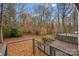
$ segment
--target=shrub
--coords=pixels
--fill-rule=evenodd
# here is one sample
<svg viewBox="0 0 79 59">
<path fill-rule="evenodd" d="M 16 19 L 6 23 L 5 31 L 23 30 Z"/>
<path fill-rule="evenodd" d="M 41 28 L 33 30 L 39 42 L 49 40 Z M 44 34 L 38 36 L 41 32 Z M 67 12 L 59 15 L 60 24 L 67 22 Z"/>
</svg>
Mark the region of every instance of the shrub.
<svg viewBox="0 0 79 59">
<path fill-rule="evenodd" d="M 10 37 L 10 33 L 11 29 L 7 28 L 8 29 L 3 29 L 3 37 L 8 38 L 6 37 Z"/>
<path fill-rule="evenodd" d="M 10 36 L 11 37 L 18 37 L 22 35 L 22 32 L 17 29 L 11 29 Z"/>
<path fill-rule="evenodd" d="M 8 28 L 3 30 L 3 34 L 4 38 L 11 37 L 18 37 L 22 35 L 22 32 L 17 29 L 12 29 Z"/>
<path fill-rule="evenodd" d="M 21 31 L 17 31 L 15 35 L 15 37 L 17 37 L 22 36 L 22 32 Z"/>
<path fill-rule="evenodd" d="M 45 44 L 49 42 L 49 38 L 47 37 L 43 37 L 42 40 L 44 44 L 45 42 Z"/>
<path fill-rule="evenodd" d="M 44 44 L 51 43 L 53 41 L 52 38 L 47 37 L 43 37 L 42 40 Z"/>
</svg>

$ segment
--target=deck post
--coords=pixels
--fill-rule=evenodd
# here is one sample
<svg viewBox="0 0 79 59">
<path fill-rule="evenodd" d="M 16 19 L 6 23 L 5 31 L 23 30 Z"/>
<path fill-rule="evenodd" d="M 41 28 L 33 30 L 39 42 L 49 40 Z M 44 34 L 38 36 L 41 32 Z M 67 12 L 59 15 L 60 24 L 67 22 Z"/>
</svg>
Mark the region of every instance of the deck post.
<svg viewBox="0 0 79 59">
<path fill-rule="evenodd" d="M 56 56 L 55 48 L 53 48 L 53 55 Z"/>
<path fill-rule="evenodd" d="M 35 56 L 35 39 L 32 40 L 33 50 L 33 56 Z"/>
<path fill-rule="evenodd" d="M 75 3 L 75 6 L 78 13 L 78 27 L 79 25 L 79 3 Z M 78 48 L 77 55 L 79 55 L 79 26 L 78 29 Z"/>
<path fill-rule="evenodd" d="M 78 11 L 78 27 L 79 25 L 79 9 Z M 78 53 L 79 51 L 79 38 L 78 40 Z M 78 28 L 78 39 L 79 37 L 79 26 Z M 78 54 L 79 56 L 79 53 Z"/>
<path fill-rule="evenodd" d="M 50 46 L 50 56 L 56 56 L 55 48 Z"/>
<path fill-rule="evenodd" d="M 45 50 L 45 44 L 44 46 L 44 52 Z"/>
<path fill-rule="evenodd" d="M 0 56 L 7 56 L 7 43 L 4 43 L 2 48 L 0 52 Z"/>
<path fill-rule="evenodd" d="M 50 45 L 50 52 L 49 56 L 52 56 L 52 49 Z"/>
<path fill-rule="evenodd" d="M 7 56 L 7 47 L 6 45 L 5 55 L 3 56 Z"/>
</svg>

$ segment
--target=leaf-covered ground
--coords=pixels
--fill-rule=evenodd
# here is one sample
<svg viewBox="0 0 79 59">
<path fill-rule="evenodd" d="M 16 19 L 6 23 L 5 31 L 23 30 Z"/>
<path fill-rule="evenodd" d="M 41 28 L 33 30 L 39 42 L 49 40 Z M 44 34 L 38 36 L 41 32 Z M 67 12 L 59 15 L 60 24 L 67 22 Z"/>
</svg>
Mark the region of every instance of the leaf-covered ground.
<svg viewBox="0 0 79 59">
<path fill-rule="evenodd" d="M 31 53 L 33 52 L 32 48 L 33 48 L 32 44 L 32 40 L 29 40 L 35 38 L 35 40 L 37 40 L 41 42 L 43 40 L 41 40 L 43 36 L 29 35 L 24 35 L 24 36 L 16 38 L 8 38 L 4 40 L 8 43 L 8 55 L 13 56 L 25 56 L 23 55 L 28 56 L 34 55 Z M 36 54 L 39 55 L 44 55 L 44 53 L 43 53 L 37 49 L 36 50 Z M 51 35 L 47 35 L 47 36 L 52 38 L 52 36 Z M 12 43 L 15 42 L 17 43 Z M 28 41 L 27 42 L 27 40 L 28 40 Z"/>
</svg>

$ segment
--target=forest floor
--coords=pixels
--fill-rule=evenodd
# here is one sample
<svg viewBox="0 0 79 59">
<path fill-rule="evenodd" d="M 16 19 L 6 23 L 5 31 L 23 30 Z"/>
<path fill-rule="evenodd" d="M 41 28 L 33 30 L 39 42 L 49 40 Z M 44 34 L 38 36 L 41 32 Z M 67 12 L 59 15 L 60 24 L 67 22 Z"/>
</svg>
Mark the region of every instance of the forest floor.
<svg viewBox="0 0 79 59">
<path fill-rule="evenodd" d="M 16 56 L 24 56 L 22 55 L 31 56 L 32 54 L 32 40 L 29 40 L 34 38 L 36 40 L 41 42 L 43 40 L 41 40 L 43 36 L 29 35 L 23 35 L 22 37 L 14 38 L 8 38 L 3 40 L 8 43 L 8 55 L 11 56 L 11 55 Z M 44 35 L 47 37 L 51 37 L 52 39 L 52 35 Z M 37 51 L 36 53 L 41 53 L 38 51 Z M 41 55 L 44 55 L 42 52 Z M 13 43 L 16 42 L 18 43 Z M 38 55 L 40 54 L 36 54 Z"/>
<path fill-rule="evenodd" d="M 45 36 L 45 37 L 49 37 L 52 38 L 52 35 L 46 35 L 41 36 L 35 35 L 24 35 L 20 37 L 10 38 L 8 38 L 4 39 L 5 42 L 10 43 L 23 40 L 35 39 L 36 40 L 41 41 L 41 39 Z"/>
</svg>

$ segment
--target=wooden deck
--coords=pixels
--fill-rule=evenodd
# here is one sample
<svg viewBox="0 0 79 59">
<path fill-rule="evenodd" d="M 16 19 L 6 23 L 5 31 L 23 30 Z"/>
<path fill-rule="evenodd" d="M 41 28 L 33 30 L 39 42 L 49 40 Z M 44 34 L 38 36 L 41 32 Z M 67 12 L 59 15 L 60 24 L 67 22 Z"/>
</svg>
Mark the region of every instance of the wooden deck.
<svg viewBox="0 0 79 59">
<path fill-rule="evenodd" d="M 78 46 L 73 44 L 68 43 L 58 40 L 56 40 L 50 44 L 51 46 L 56 48 L 69 54 L 73 55 L 77 55 L 77 52 Z"/>
</svg>

